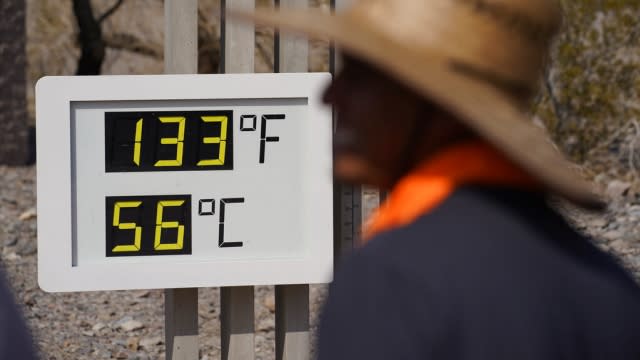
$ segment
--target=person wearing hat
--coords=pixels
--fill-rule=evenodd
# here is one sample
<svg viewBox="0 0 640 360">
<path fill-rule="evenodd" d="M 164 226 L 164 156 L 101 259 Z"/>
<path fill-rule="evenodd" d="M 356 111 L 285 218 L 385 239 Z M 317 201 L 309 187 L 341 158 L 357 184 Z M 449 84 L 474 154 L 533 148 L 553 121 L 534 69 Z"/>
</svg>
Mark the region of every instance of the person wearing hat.
<svg viewBox="0 0 640 360">
<path fill-rule="evenodd" d="M 344 67 L 327 90 L 324 98 L 337 112 L 334 171 L 341 180 L 392 189 L 386 201 L 368 222 L 362 246 L 337 269 L 321 319 L 318 355 L 319 360 L 364 359 L 640 359 L 640 291 L 631 277 L 611 258 L 570 227 L 546 201 L 550 194 L 593 210 L 603 206 L 587 182 L 578 177 L 540 130 L 525 117 L 528 101 L 536 91 L 550 41 L 562 21 L 558 4 L 551 0 L 361 0 L 338 16 L 318 12 L 261 10 L 240 16 L 265 24 L 332 39 L 345 53 Z"/>
</svg>

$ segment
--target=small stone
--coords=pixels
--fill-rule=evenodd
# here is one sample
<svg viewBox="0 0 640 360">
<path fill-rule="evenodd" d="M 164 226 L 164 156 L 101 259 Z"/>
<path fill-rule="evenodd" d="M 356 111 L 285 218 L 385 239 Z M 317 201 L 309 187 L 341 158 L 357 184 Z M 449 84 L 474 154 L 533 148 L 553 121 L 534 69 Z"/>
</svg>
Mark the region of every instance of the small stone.
<svg viewBox="0 0 640 360">
<path fill-rule="evenodd" d="M 25 240 L 19 243 L 16 251 L 19 255 L 26 256 L 32 255 L 36 253 L 37 251 L 37 244 L 35 239 L 28 239 L 30 240 L 25 239 Z"/>
<path fill-rule="evenodd" d="M 640 217 L 640 205 L 633 205 L 628 208 L 627 213 L 632 217 L 636 218 Z"/>
<path fill-rule="evenodd" d="M 138 292 L 135 296 L 138 298 L 148 298 L 150 295 L 150 291 L 146 290 Z"/>
<path fill-rule="evenodd" d="M 22 258 L 23 257 L 19 255 L 14 252 L 12 252 L 4 256 L 4 259 L 10 261 L 14 261 L 18 260 Z"/>
<path fill-rule="evenodd" d="M 269 318 L 268 318 L 260 321 L 258 325 L 258 330 L 261 331 L 270 331 L 274 329 L 275 327 L 275 323 L 273 319 Z"/>
<path fill-rule="evenodd" d="M 131 316 L 125 316 L 123 317 L 114 323 L 114 326 L 111 327 L 117 328 L 121 326 L 120 325 L 126 322 L 133 320 L 133 317 Z M 115 315 L 115 313 L 111 313 L 108 315 Z"/>
<path fill-rule="evenodd" d="M 18 236 L 5 234 L 3 244 L 4 242 L 4 246 L 10 247 L 16 245 L 18 241 Z"/>
<path fill-rule="evenodd" d="M 611 248 L 616 251 L 620 252 L 624 250 L 628 247 L 625 241 L 621 239 L 620 239 L 613 241 L 610 245 Z"/>
<path fill-rule="evenodd" d="M 619 198 L 626 195 L 632 184 L 618 180 L 613 180 L 607 185 L 606 193 L 609 198 L 614 199 Z"/>
<path fill-rule="evenodd" d="M 19 216 L 19 220 L 21 221 L 25 221 L 36 218 L 37 215 L 36 210 L 35 208 L 32 208 L 25 211 L 21 214 Z"/>
<path fill-rule="evenodd" d="M 112 341 L 112 344 L 116 345 L 118 347 L 122 347 L 122 348 L 126 347 L 126 341 L 125 341 L 121 339 L 116 339 Z"/>
<path fill-rule="evenodd" d="M 269 296 L 265 298 L 264 302 L 264 306 L 272 313 L 274 313 L 276 308 L 275 299 L 273 296 Z"/>
<path fill-rule="evenodd" d="M 96 323 L 92 328 L 92 329 L 94 332 L 98 332 L 106 327 L 106 325 L 104 323 L 100 322 L 98 323 Z"/>
<path fill-rule="evenodd" d="M 603 234 L 602 237 L 608 240 L 612 241 L 620 238 L 621 236 L 622 238 L 622 232 L 618 230 L 610 230 Z"/>
<path fill-rule="evenodd" d="M 82 334 L 89 337 L 93 337 L 95 335 L 94 332 L 90 331 L 83 331 Z"/>
<path fill-rule="evenodd" d="M 602 228 L 606 226 L 608 222 L 607 221 L 606 219 L 598 218 L 588 222 L 589 226 L 598 228 Z"/>
<path fill-rule="evenodd" d="M 163 339 L 159 336 L 155 336 L 157 337 L 144 338 L 140 340 L 139 345 L 144 348 L 146 349 L 150 349 L 156 345 L 159 345 L 163 343 Z"/>
<path fill-rule="evenodd" d="M 136 337 L 130 337 L 127 341 L 127 347 L 129 350 L 136 351 L 138 350 L 140 342 L 140 339 Z"/>
<path fill-rule="evenodd" d="M 598 184 L 604 183 L 606 180 L 608 176 L 606 173 L 600 173 L 594 177 L 594 182 Z"/>
<path fill-rule="evenodd" d="M 121 352 L 118 352 L 116 356 L 115 355 L 116 359 L 128 359 L 128 355 L 123 351 L 119 351 Z"/>
<path fill-rule="evenodd" d="M 136 320 L 130 320 L 119 324 L 119 326 L 118 327 L 127 332 L 133 331 L 141 329 L 145 327 L 142 323 Z"/>
</svg>

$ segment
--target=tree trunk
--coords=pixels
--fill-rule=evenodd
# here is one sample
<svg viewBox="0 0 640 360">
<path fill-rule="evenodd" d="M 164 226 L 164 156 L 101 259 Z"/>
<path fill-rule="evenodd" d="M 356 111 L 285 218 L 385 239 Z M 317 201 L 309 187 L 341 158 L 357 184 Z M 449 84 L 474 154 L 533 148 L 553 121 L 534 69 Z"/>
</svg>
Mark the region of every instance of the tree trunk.
<svg viewBox="0 0 640 360">
<path fill-rule="evenodd" d="M 25 165 L 28 150 L 27 145 L 28 122 L 26 108 L 26 56 L 25 45 L 26 39 L 25 0 L 0 0 L 0 55 L 0 164 L 15 165 Z"/>
<path fill-rule="evenodd" d="M 105 44 L 102 36 L 100 24 L 93 14 L 91 5 L 89 0 L 73 0 L 73 8 L 79 29 L 79 40 L 81 48 L 81 56 L 78 63 L 78 67 L 76 71 L 76 75 L 99 75 L 101 71 L 101 67 L 105 56 Z"/>
</svg>

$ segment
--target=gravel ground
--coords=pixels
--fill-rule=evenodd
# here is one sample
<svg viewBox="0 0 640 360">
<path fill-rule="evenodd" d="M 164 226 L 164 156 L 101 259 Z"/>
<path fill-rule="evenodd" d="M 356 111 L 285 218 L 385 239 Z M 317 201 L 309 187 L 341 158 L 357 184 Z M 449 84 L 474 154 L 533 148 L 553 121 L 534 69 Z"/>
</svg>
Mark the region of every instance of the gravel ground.
<svg viewBox="0 0 640 360">
<path fill-rule="evenodd" d="M 0 232 L 0 246 L 2 250 L 2 263 L 14 288 L 17 301 L 23 307 L 26 318 L 33 332 L 43 359 L 164 359 L 163 326 L 163 294 L 161 290 L 94 292 L 51 294 L 41 291 L 37 285 L 36 255 L 35 168 L 0 167 Z M 598 245 L 616 256 L 640 280 L 640 228 L 636 227 L 640 219 L 640 199 L 617 186 L 608 212 L 601 214 L 585 213 L 567 206 L 560 206 L 578 229 L 593 236 Z M 215 359 L 220 358 L 219 293 L 216 288 L 199 289 L 199 312 L 201 359 Z M 256 333 L 256 359 L 274 359 L 274 287 L 257 287 L 255 291 Z M 318 312 L 326 294 L 325 286 L 311 286 L 311 320 L 313 333 L 316 328 Z"/>
</svg>

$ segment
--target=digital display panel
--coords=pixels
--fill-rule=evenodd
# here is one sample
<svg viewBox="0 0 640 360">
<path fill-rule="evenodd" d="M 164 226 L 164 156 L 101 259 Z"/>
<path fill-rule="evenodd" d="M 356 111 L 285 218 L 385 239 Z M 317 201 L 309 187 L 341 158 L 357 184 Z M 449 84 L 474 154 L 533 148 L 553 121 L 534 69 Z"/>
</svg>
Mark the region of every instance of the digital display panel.
<svg viewBox="0 0 640 360">
<path fill-rule="evenodd" d="M 106 257 L 127 256 L 191 254 L 191 195 L 167 195 L 165 196 L 114 196 L 106 197 Z"/>
<path fill-rule="evenodd" d="M 233 170 L 233 111 L 183 111 L 179 112 L 163 111 L 149 111 L 147 112 L 105 112 L 105 172 L 165 171 L 188 170 Z"/>
<path fill-rule="evenodd" d="M 299 168 L 314 165 L 306 159 L 306 152 L 295 150 L 306 145 L 315 134 L 305 131 L 303 120 L 307 103 L 303 98 L 282 100 L 240 101 L 229 103 L 214 101 L 141 102 L 79 103 L 73 105 L 74 119 L 71 123 L 74 145 L 77 232 L 79 236 L 73 262 L 74 266 L 102 263 L 106 261 L 120 262 L 189 259 L 194 261 L 263 258 L 293 258 L 300 255 L 307 245 L 302 237 L 264 235 L 285 232 L 301 234 L 303 216 L 296 205 L 302 196 L 300 184 L 306 175 Z M 96 227 L 95 219 L 101 219 L 104 236 L 97 238 L 90 237 Z M 102 203 L 101 209 L 95 207 L 96 203 Z"/>
</svg>

